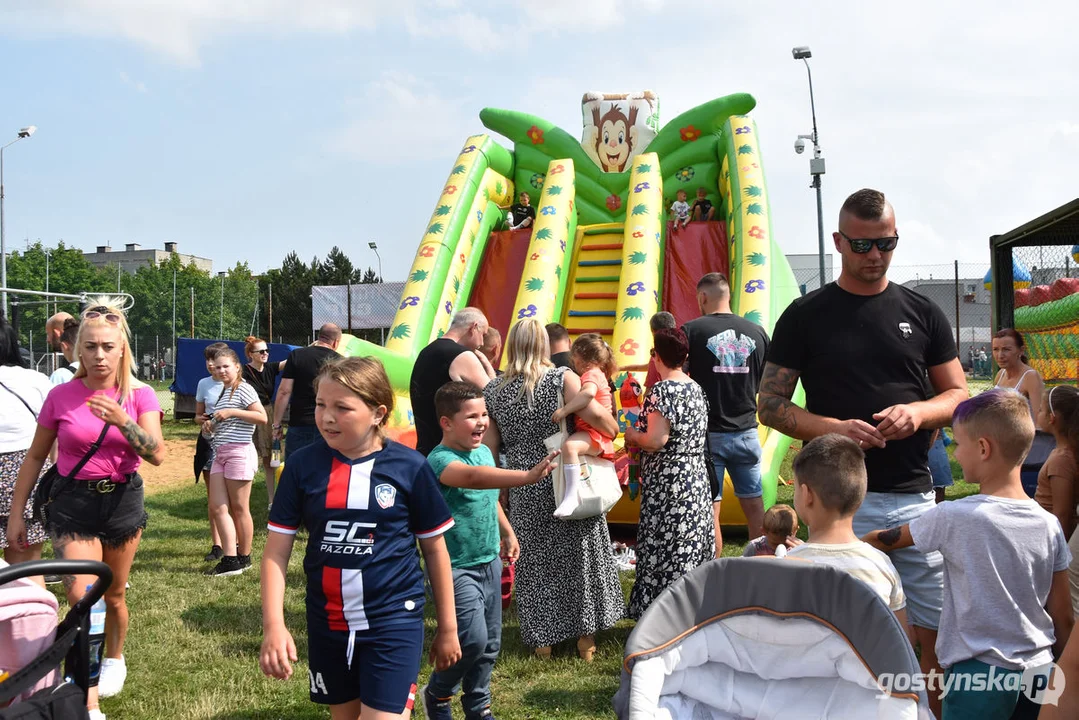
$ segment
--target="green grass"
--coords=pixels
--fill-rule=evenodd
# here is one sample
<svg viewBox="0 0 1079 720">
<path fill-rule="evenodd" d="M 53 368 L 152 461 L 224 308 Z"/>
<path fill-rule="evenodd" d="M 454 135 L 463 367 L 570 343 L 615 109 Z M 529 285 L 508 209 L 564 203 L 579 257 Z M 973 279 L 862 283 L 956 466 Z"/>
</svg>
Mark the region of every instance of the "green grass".
<svg viewBox="0 0 1079 720">
<path fill-rule="evenodd" d="M 125 651 L 130 674 L 122 695 L 102 701 L 103 711 L 112 719 L 215 719 L 326 718 L 329 713 L 308 701 L 304 608 L 303 539 L 298 541 L 290 564 L 286 597 L 286 619 L 297 643 L 300 659 L 289 682 L 267 680 L 257 668 L 261 639 L 261 618 L 257 564 L 265 539 L 266 499 L 261 477 L 254 484 L 252 503 L 256 532 L 253 553 L 257 566 L 240 577 L 212 578 L 202 575 L 208 566 L 201 559 L 209 548 L 204 485 L 189 485 L 149 495 L 146 503 L 151 520 L 135 561 L 128 598 L 132 621 Z M 554 660 L 539 663 L 521 642 L 515 607 L 504 615 L 503 647 L 492 681 L 495 710 L 501 718 L 608 718 L 612 714 L 610 701 L 618 686 L 622 649 L 633 625 L 628 619 L 598 637 L 598 652 L 592 665 L 578 661 L 572 641 L 556 648 Z M 740 556 L 746 541 L 744 528 L 725 528 L 723 556 Z M 192 422 L 169 422 L 164 425 L 166 439 L 195 439 L 199 428 Z M 962 482 L 962 472 L 952 459 L 956 483 L 946 492 L 949 500 L 978 492 L 977 485 Z M 793 505 L 793 487 L 779 486 L 776 501 Z M 783 463 L 781 475 L 789 478 L 794 447 Z M 633 580 L 633 573 L 622 573 L 622 586 L 627 596 Z M 431 668 L 424 662 L 419 683 L 424 684 Z M 429 606 L 427 635 L 430 640 L 434 626 Z M 459 706 L 455 706 L 455 717 L 462 717 Z M 799 536 L 806 538 L 804 525 Z"/>
<path fill-rule="evenodd" d="M 102 709 L 112 719 L 171 719 L 326 718 L 329 713 L 308 701 L 307 654 L 304 612 L 303 540 L 298 540 L 289 568 L 286 598 L 286 621 L 297 643 L 300 659 L 289 682 L 266 679 L 258 669 L 258 653 L 262 638 L 257 561 L 265 541 L 266 501 L 262 479 L 255 479 L 252 502 L 256 531 L 253 553 L 257 567 L 238 577 L 212 578 L 202 575 L 207 566 L 201 559 L 209 548 L 204 485 L 192 485 L 148 496 L 146 503 L 150 517 L 147 532 L 135 560 L 127 598 L 132 622 L 125 650 L 129 673 L 123 694 L 102 701 Z M 504 617 L 503 649 L 492 682 L 497 711 L 502 718 L 605 718 L 611 716 L 610 701 L 618 686 L 621 655 L 633 623 L 624 621 L 600 636 L 596 660 L 590 666 L 577 659 L 572 641 L 556 648 L 552 662 L 536 662 L 521 642 L 514 607 Z M 623 588 L 628 597 L 633 575 L 622 574 Z M 434 623 L 428 606 L 428 642 L 433 635 Z M 419 685 L 424 683 L 431 668 L 424 662 Z"/>
</svg>

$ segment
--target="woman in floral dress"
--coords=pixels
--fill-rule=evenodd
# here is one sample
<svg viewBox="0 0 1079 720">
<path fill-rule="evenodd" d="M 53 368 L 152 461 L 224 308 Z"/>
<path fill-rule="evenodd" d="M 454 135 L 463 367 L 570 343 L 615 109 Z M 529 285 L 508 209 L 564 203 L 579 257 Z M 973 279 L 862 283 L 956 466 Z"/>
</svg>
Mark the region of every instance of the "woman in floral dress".
<svg viewBox="0 0 1079 720">
<path fill-rule="evenodd" d="M 536 484 L 511 489 L 509 517 L 522 549 L 515 570 L 516 597 L 522 643 L 535 649 L 537 657 L 550 658 L 552 645 L 576 637 L 579 656 L 590 662 L 595 651 L 594 634 L 613 626 L 623 615 L 623 596 L 604 516 L 569 521 L 554 519 L 555 504 L 552 479 L 550 475 Z M 508 357 L 505 374 L 489 382 L 484 393 L 491 422 L 484 439 L 496 458 L 504 450 L 509 469 L 529 469 L 546 456 L 545 439 L 559 431 L 551 420 L 563 389 L 569 402 L 580 389 L 580 379 L 565 368 L 554 368 L 549 359 L 549 345 L 545 327 L 535 319 L 522 319 L 509 331 L 505 346 Z M 613 416 L 594 401 L 579 415 L 594 427 L 618 433 Z"/>
<path fill-rule="evenodd" d="M 626 442 L 641 448 L 642 497 L 636 551 L 636 577 L 627 613 L 630 618 L 639 619 L 654 599 L 678 578 L 714 557 L 715 537 L 706 458 L 707 403 L 702 389 L 680 370 L 688 353 L 688 340 L 681 329 L 663 329 L 655 332 L 653 355 L 661 380 L 650 389 L 640 416 L 640 431 L 629 427 L 625 433 Z"/>
</svg>

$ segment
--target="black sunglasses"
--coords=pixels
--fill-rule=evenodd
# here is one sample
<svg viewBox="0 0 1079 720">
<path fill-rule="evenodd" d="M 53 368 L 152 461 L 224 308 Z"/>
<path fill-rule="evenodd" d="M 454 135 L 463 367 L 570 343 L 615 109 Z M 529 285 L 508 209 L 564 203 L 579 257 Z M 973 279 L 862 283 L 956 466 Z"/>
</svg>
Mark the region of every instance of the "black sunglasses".
<svg viewBox="0 0 1079 720">
<path fill-rule="evenodd" d="M 889 252 L 894 250 L 900 238 L 896 236 L 872 239 L 852 239 L 840 230 L 839 234 L 843 236 L 849 243 L 852 251 L 857 254 L 864 254 L 869 252 L 874 245 L 882 252 Z"/>
<path fill-rule="evenodd" d="M 268 355 L 270 350 L 266 349 L 258 349 L 260 350 L 255 350 L 254 353 L 257 354 L 263 355 L 264 354 Z"/>
</svg>

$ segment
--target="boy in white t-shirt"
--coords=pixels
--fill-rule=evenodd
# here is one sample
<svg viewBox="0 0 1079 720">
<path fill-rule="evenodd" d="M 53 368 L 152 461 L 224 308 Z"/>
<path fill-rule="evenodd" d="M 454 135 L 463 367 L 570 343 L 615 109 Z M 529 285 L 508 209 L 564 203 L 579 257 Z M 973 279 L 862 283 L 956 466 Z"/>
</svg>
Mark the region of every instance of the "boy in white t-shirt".
<svg viewBox="0 0 1079 720">
<path fill-rule="evenodd" d="M 903 628 L 907 627 L 906 602 L 900 577 L 887 555 L 859 539 L 853 530 L 853 517 L 861 505 L 867 491 L 867 475 L 864 452 L 854 440 L 837 434 L 826 434 L 806 443 L 793 462 L 795 510 L 808 526 L 809 534 L 808 542 L 797 545 L 787 552 L 788 557 L 829 565 L 850 574 L 871 587 L 888 605 Z"/>
<path fill-rule="evenodd" d="M 981 484 L 981 494 L 939 504 L 908 525 L 868 533 L 865 540 L 886 551 L 915 545 L 921 552 L 940 551 L 944 561 L 944 596 L 936 650 L 944 674 L 943 717 L 980 718 L 1037 717 L 1039 707 L 1027 694 L 1047 688 L 1050 664 L 1069 639 L 1073 621 L 1067 570 L 1071 556 L 1058 520 L 1026 495 L 1021 483 L 1020 467 L 1032 444 L 1034 429 L 1027 400 L 1012 389 L 990 390 L 960 404 L 953 415 L 957 458 L 967 481 Z"/>
<path fill-rule="evenodd" d="M 673 228 L 677 230 L 680 224 L 683 229 L 687 226 L 690 219 L 690 207 L 687 202 L 687 193 L 683 190 L 678 190 L 676 194 L 676 201 L 671 205 L 670 212 L 674 217 L 673 224 Z"/>
</svg>

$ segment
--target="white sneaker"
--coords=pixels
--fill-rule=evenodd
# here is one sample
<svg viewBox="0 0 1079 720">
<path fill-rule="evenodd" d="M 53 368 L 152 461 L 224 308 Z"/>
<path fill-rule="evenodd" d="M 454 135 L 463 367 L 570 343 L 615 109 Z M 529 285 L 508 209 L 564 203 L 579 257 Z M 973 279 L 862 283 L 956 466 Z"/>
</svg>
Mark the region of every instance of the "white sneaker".
<svg viewBox="0 0 1079 720">
<path fill-rule="evenodd" d="M 102 661 L 98 686 L 99 697 L 106 698 L 117 695 L 122 691 L 126 678 L 127 672 L 125 660 L 121 657 L 120 659 L 106 658 Z"/>
<path fill-rule="evenodd" d="M 95 708 L 88 711 L 89 720 L 106 720 L 106 716 L 99 708 Z"/>
</svg>

